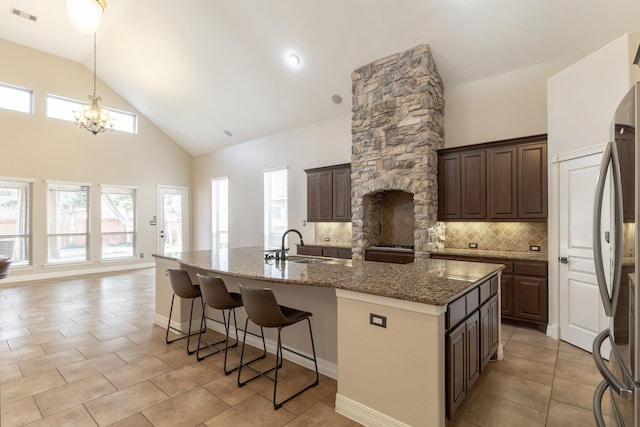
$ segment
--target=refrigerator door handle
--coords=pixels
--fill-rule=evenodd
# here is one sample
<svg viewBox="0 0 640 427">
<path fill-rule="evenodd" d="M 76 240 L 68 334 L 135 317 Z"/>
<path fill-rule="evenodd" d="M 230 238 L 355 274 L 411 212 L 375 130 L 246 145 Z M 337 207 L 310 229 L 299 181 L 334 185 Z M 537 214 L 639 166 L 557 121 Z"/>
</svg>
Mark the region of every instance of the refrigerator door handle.
<svg viewBox="0 0 640 427">
<path fill-rule="evenodd" d="M 621 261 L 620 256 L 622 248 L 622 194 L 619 162 L 617 150 L 613 142 L 608 142 L 603 156 L 597 182 L 594 206 L 593 234 L 594 238 L 593 247 L 596 276 L 605 313 L 609 318 L 614 316 L 619 294 L 621 270 Z M 604 270 L 604 262 L 602 252 L 602 229 L 601 225 L 602 215 L 602 207 L 607 174 L 611 164 L 614 189 L 614 212 L 615 217 L 614 234 L 615 253 L 614 257 L 613 276 L 610 295 L 607 287 L 607 282 Z"/>
<path fill-rule="evenodd" d="M 609 338 L 610 334 L 609 328 L 599 333 L 594 340 L 593 345 L 593 358 L 597 368 L 606 382 L 614 392 L 626 400 L 631 400 L 633 397 L 633 390 L 628 389 L 625 384 L 613 375 L 606 365 L 601 354 L 601 347 L 604 341 Z"/>
<path fill-rule="evenodd" d="M 593 399 L 593 408 L 597 426 L 600 427 L 606 427 L 604 420 L 602 409 L 602 399 L 605 392 L 609 385 L 606 380 L 602 380 L 596 388 Z"/>
</svg>

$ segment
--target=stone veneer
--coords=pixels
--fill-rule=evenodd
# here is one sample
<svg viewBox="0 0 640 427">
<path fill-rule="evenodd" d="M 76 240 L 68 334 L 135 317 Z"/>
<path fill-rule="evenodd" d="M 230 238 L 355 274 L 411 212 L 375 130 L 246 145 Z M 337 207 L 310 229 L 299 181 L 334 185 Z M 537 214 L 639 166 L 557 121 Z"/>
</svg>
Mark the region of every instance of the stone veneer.
<svg viewBox="0 0 640 427">
<path fill-rule="evenodd" d="M 383 198 L 380 193 L 389 190 L 398 190 L 410 193 L 413 197 L 414 228 L 413 237 L 416 258 L 427 258 L 429 251 L 434 244 L 430 243 L 429 230 L 437 221 L 437 150 L 444 147 L 444 89 L 442 81 L 427 45 L 420 45 L 407 51 L 389 56 L 355 70 L 352 74 L 353 105 L 352 110 L 352 155 L 351 159 L 352 197 L 352 245 L 355 259 L 363 259 L 364 248 L 383 243 L 380 223 Z"/>
</svg>

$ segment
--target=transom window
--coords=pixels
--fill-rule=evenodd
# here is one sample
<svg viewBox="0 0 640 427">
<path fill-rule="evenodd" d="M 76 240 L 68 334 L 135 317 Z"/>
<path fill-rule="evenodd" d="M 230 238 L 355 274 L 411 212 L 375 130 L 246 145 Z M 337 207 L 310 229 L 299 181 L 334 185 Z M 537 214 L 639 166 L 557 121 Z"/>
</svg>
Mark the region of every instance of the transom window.
<svg viewBox="0 0 640 427">
<path fill-rule="evenodd" d="M 73 111 L 82 110 L 82 106 L 89 104 L 75 100 L 48 94 L 47 97 L 47 117 L 74 122 L 75 122 Z M 109 112 L 110 117 L 115 118 L 115 123 L 113 129 L 129 133 L 137 133 L 137 116 L 133 113 L 101 107 Z"/>
<path fill-rule="evenodd" d="M 33 113 L 33 91 L 29 89 L 23 88 L 2 83 L 0 83 L 0 108 L 2 108 L 25 113 Z"/>
</svg>

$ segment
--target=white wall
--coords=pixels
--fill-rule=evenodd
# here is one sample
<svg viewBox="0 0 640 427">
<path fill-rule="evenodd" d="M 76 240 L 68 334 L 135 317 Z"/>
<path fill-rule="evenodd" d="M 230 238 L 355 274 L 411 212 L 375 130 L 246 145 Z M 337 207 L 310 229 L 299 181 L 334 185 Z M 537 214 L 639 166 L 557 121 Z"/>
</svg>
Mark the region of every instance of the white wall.
<svg viewBox="0 0 640 427">
<path fill-rule="evenodd" d="M 121 268 L 152 262 L 151 254 L 156 251 L 156 228 L 148 223 L 156 213 L 156 189 L 158 184 L 189 187 L 191 156 L 136 111 L 120 96 L 98 80 L 97 92 L 103 99 L 102 105 L 138 114 L 138 135 L 114 131 L 95 136 L 70 122 L 47 118 L 45 114 L 47 93 L 84 101 L 93 88 L 93 72 L 78 63 L 70 61 L 0 39 L 0 56 L 4 59 L 0 68 L 0 82 L 34 89 L 34 111 L 32 115 L 0 109 L 0 144 L 2 148 L 0 175 L 4 178 L 22 178 L 34 180 L 33 226 L 34 230 L 33 268 L 12 267 L 10 276 L 1 283 L 29 276 L 34 277 L 110 268 Z M 90 195 L 92 240 L 91 247 L 93 255 L 88 263 L 45 268 L 46 258 L 46 180 L 76 182 L 93 184 Z M 97 259 L 100 247 L 99 232 L 99 184 L 136 186 L 138 209 L 138 242 L 137 253 L 144 253 L 145 258 L 121 262 L 99 263 Z"/>
<path fill-rule="evenodd" d="M 194 238 L 194 249 L 211 249 L 211 178 L 229 176 L 229 240 L 232 247 L 263 245 L 263 173 L 269 169 L 288 167 L 289 190 L 289 226 L 300 230 L 306 242 L 314 242 L 314 231 L 312 223 L 302 226 L 306 216 L 306 176 L 304 169 L 351 162 L 351 125 L 350 116 L 346 116 L 222 149 L 193 158 Z M 289 243 L 290 248 L 297 242 L 297 236 L 291 236 Z"/>
<path fill-rule="evenodd" d="M 559 159 L 575 157 L 592 152 L 590 148 L 601 146 L 610 140 L 610 127 L 614 112 L 621 100 L 635 82 L 640 81 L 640 69 L 632 64 L 640 39 L 640 31 L 622 36 L 551 77 L 548 82 L 548 154 L 551 164 L 549 170 L 549 290 L 549 325 L 548 334 L 562 339 L 560 327 L 560 311 L 564 309 L 560 304 L 560 271 L 556 258 L 567 255 L 560 253 L 559 204 Z"/>
<path fill-rule="evenodd" d="M 575 61 L 578 57 L 571 57 L 535 65 L 470 83 L 445 88 L 445 144 L 447 148 L 544 133 L 547 133 L 547 79 L 551 76 Z"/>
</svg>

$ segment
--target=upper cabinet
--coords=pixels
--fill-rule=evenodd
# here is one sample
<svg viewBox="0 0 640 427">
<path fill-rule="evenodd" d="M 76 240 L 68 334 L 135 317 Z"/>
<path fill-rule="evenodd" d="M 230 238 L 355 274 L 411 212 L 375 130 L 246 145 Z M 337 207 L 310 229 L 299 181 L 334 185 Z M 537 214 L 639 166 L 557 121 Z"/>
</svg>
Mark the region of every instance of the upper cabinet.
<svg viewBox="0 0 640 427">
<path fill-rule="evenodd" d="M 547 220 L 547 167 L 546 134 L 529 137 L 443 150 L 438 151 L 438 220 L 514 221 L 521 220 L 532 221 Z"/>
<path fill-rule="evenodd" d="M 312 222 L 346 222 L 351 221 L 351 189 L 350 164 L 339 165 L 305 170 L 307 177 L 307 221 Z"/>
</svg>

